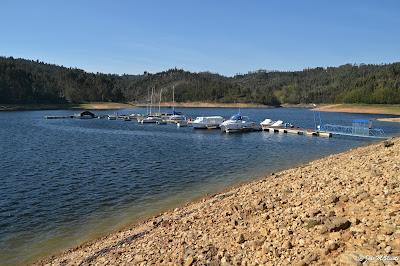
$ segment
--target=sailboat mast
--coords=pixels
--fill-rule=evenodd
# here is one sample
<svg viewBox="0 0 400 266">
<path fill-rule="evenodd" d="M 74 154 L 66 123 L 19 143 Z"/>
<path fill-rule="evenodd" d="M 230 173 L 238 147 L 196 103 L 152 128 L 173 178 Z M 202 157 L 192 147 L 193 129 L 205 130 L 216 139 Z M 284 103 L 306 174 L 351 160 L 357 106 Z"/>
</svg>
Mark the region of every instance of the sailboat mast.
<svg viewBox="0 0 400 266">
<path fill-rule="evenodd" d="M 152 88 L 151 96 L 150 101 L 150 116 L 152 113 L 152 108 L 153 100 L 153 96 L 154 88 Z"/>
<path fill-rule="evenodd" d="M 175 85 L 173 85 L 173 112 L 175 112 L 175 106 L 174 93 Z"/>
<path fill-rule="evenodd" d="M 161 87 L 160 92 L 159 107 L 159 113 L 161 116 L 161 106 L 162 94 L 162 90 L 163 90 Z"/>
<path fill-rule="evenodd" d="M 148 96 L 147 94 L 146 107 L 146 113 L 149 114 L 149 96 L 150 96 L 149 92 L 149 88 L 148 87 L 147 92 Z"/>
</svg>

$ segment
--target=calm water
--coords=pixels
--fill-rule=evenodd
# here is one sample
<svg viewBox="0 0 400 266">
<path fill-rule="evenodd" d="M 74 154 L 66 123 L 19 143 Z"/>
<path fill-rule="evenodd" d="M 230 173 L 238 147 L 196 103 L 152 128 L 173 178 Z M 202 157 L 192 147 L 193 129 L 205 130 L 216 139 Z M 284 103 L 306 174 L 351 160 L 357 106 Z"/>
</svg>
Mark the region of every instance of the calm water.
<svg viewBox="0 0 400 266">
<path fill-rule="evenodd" d="M 153 214 L 211 192 L 215 192 L 236 183 L 257 178 L 271 172 L 354 147 L 367 144 L 370 140 L 339 138 L 324 139 L 301 136 L 282 135 L 260 132 L 226 135 L 217 130 L 211 131 L 194 130 L 190 128 L 177 128 L 171 125 L 140 125 L 135 122 L 113 121 L 96 119 L 90 120 L 45 120 L 43 115 L 68 115 L 74 111 L 34 111 L 30 112 L 0 112 L 0 260 L 1 264 L 19 264 L 64 248 L 70 247 L 116 229 L 141 217 Z M 241 112 L 259 122 L 265 118 L 280 119 L 305 127 L 313 127 L 313 116 L 311 111 L 304 109 L 245 109 Z M 371 115 L 323 113 L 322 118 L 325 122 L 347 124 L 356 118 L 374 118 L 379 116 Z M 189 116 L 206 115 L 220 115 L 228 117 L 238 111 L 234 109 L 203 108 L 195 109 L 180 109 Z M 399 123 L 375 123 L 389 134 L 400 133 Z M 143 108 L 120 111 L 121 113 L 144 112 Z M 98 112 L 105 114 L 112 111 Z"/>
</svg>

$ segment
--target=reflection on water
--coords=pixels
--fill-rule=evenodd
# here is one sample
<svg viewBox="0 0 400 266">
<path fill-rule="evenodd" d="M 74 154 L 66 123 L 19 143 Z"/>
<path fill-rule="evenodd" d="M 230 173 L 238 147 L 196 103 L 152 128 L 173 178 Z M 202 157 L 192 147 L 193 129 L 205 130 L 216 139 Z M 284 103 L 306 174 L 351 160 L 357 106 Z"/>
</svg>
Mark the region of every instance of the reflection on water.
<svg viewBox="0 0 400 266">
<path fill-rule="evenodd" d="M 5 264 L 17 264 L 59 249 L 67 248 L 116 229 L 139 218 L 153 214 L 206 194 L 218 191 L 231 185 L 263 176 L 268 173 L 307 161 L 368 143 L 367 140 L 343 138 L 326 139 L 292 135 L 283 135 L 260 132 L 228 135 L 216 130 L 194 130 L 190 128 L 177 128 L 173 126 L 141 125 L 134 122 L 112 121 L 96 119 L 90 120 L 45 120 L 43 115 L 64 115 L 74 113 L 71 111 L 0 112 L 0 141 L 1 161 L 0 174 L 2 181 L 0 185 L 0 260 Z M 313 127 L 312 112 L 305 109 L 289 109 L 244 109 L 242 113 L 258 121 L 268 118 L 279 119 L 304 127 Z M 326 113 L 321 116 L 326 122 L 343 124 L 350 123 L 352 119 L 378 117 L 369 115 Z M 220 115 L 227 117 L 238 111 L 234 109 L 207 108 L 203 109 L 182 109 L 188 116 L 207 115 Z M 379 123 L 390 134 L 399 133 L 398 123 Z M 141 112 L 145 110 L 126 110 L 127 114 Z"/>
</svg>

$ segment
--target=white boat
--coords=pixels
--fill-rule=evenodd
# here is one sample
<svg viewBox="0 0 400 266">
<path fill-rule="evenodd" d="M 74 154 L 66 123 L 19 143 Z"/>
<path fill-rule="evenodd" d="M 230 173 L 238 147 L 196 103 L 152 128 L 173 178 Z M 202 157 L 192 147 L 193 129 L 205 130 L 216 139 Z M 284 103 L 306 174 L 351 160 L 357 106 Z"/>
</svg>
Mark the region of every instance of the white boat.
<svg viewBox="0 0 400 266">
<path fill-rule="evenodd" d="M 183 121 L 187 122 L 187 120 L 186 116 L 179 114 L 175 114 L 171 116 L 170 116 L 168 120 L 169 122 L 178 123 Z"/>
<path fill-rule="evenodd" d="M 282 120 L 278 120 L 276 121 L 269 126 L 273 127 L 282 127 L 283 125 L 283 121 Z"/>
<path fill-rule="evenodd" d="M 219 128 L 220 125 L 224 122 L 224 118 L 221 116 L 210 116 L 208 117 L 197 117 L 192 123 L 193 128 L 196 129 L 206 129 Z"/>
<path fill-rule="evenodd" d="M 131 120 L 137 120 L 137 119 L 142 117 L 142 115 L 140 114 L 130 114 L 129 117 Z"/>
<path fill-rule="evenodd" d="M 107 118 L 109 120 L 116 120 L 117 119 L 117 115 L 115 114 L 113 115 L 108 115 Z"/>
<path fill-rule="evenodd" d="M 160 120 L 162 121 L 157 121 L 156 124 L 159 125 L 165 125 L 168 123 L 164 120 Z"/>
<path fill-rule="evenodd" d="M 173 111 L 171 115 L 170 114 L 168 118 L 166 117 L 165 119 L 167 122 L 179 124 L 178 123 L 186 122 L 187 124 L 187 120 L 186 116 L 182 115 L 180 112 L 176 112 L 175 109 L 175 86 L 173 86 L 172 97 L 173 95 Z"/>
<path fill-rule="evenodd" d="M 274 121 L 270 119 L 266 119 L 259 124 L 262 126 L 269 126 L 273 124 L 274 122 Z"/>
<path fill-rule="evenodd" d="M 187 121 L 185 120 L 183 120 L 177 123 L 177 125 L 178 129 L 180 127 L 187 127 L 188 125 Z"/>
<path fill-rule="evenodd" d="M 240 113 L 233 116 L 228 120 L 224 121 L 220 126 L 221 130 L 227 133 L 237 132 L 256 131 L 260 130 L 261 129 L 260 125 L 255 122 L 250 120 L 247 116 L 242 116 Z"/>
<path fill-rule="evenodd" d="M 141 124 L 150 123 L 156 123 L 161 121 L 163 120 L 159 117 L 155 116 L 150 116 L 150 115 L 146 117 L 140 121 Z"/>
</svg>

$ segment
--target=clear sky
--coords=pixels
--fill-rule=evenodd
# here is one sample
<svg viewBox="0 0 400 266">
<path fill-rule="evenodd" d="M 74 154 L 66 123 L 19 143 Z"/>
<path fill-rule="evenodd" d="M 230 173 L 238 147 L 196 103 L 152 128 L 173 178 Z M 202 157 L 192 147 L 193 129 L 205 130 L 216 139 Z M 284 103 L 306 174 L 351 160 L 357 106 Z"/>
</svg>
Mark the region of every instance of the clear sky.
<svg viewBox="0 0 400 266">
<path fill-rule="evenodd" d="M 324 66 L 336 66 L 348 63 L 385 63 L 400 61 L 400 1 L 378 0 L 333 0 L 254 1 L 192 0 L 130 0 L 62 0 L 1 0 L 0 5 L 0 55 L 34 59 L 66 66 L 77 67 L 93 72 L 122 73 L 137 74 L 146 71 L 155 72 L 175 67 L 191 71 L 209 71 L 229 75 L 260 69 L 277 70 L 300 70 L 307 67 Z"/>
</svg>

